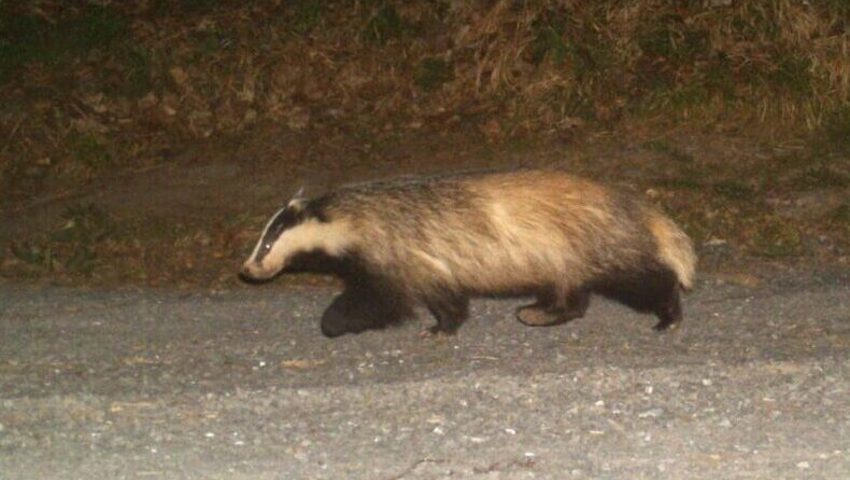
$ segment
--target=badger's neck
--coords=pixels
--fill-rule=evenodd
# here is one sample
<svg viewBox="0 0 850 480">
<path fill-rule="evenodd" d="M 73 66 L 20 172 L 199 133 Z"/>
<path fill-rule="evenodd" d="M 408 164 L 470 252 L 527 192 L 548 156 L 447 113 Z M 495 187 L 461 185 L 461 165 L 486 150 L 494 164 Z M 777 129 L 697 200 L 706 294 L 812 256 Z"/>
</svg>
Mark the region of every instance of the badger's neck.
<svg viewBox="0 0 850 480">
<path fill-rule="evenodd" d="M 340 221 L 325 222 L 311 218 L 298 226 L 299 234 L 293 238 L 292 250 L 299 251 L 308 251 L 319 250 L 332 257 L 339 257 L 344 255 L 346 251 L 350 249 L 354 241 L 349 222 Z"/>
</svg>

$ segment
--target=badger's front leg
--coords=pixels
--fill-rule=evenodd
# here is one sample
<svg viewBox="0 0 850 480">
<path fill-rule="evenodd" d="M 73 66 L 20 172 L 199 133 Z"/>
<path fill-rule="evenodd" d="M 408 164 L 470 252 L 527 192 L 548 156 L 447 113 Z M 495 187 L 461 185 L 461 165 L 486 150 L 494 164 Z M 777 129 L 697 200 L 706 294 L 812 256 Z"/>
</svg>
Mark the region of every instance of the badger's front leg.
<svg viewBox="0 0 850 480">
<path fill-rule="evenodd" d="M 321 322 L 321 331 L 325 336 L 334 337 L 347 333 L 358 333 L 368 329 L 379 329 L 401 321 L 405 318 L 412 315 L 412 308 L 404 296 L 393 290 L 382 287 L 380 282 L 363 281 L 346 286 L 342 293 L 336 297 L 324 312 Z"/>
<path fill-rule="evenodd" d="M 362 304 L 362 299 L 356 298 L 355 294 L 347 289 L 334 298 L 323 314 L 321 321 L 321 330 L 324 335 L 328 337 L 334 337 L 351 332 L 359 332 L 366 328 L 364 324 L 364 308 Z"/>
<path fill-rule="evenodd" d="M 589 305 L 590 293 L 585 289 L 578 289 L 566 291 L 557 291 L 553 288 L 538 292 L 536 304 L 519 307 L 516 312 L 517 319 L 522 323 L 529 326 L 551 326 L 565 323 L 574 319 L 583 317 Z"/>
</svg>

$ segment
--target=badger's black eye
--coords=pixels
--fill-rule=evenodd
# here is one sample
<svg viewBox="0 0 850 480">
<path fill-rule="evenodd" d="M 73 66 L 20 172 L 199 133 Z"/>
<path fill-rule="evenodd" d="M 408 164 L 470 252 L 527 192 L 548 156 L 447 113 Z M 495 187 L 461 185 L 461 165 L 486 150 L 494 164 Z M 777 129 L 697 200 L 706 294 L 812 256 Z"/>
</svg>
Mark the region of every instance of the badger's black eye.
<svg viewBox="0 0 850 480">
<path fill-rule="evenodd" d="M 271 243 L 264 243 L 262 246 L 262 250 L 265 252 L 271 251 L 270 250 L 272 246 Z"/>
</svg>

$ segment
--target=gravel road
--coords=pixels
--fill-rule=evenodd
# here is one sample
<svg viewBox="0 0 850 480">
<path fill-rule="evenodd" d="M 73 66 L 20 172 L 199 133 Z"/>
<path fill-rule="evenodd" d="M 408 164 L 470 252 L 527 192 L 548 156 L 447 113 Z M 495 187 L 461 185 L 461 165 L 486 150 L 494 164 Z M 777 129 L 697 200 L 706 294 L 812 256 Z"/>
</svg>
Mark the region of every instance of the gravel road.
<svg viewBox="0 0 850 480">
<path fill-rule="evenodd" d="M 656 319 L 595 298 L 586 318 L 553 328 L 527 328 L 512 318 L 517 301 L 487 300 L 473 302 L 473 316 L 455 337 L 420 338 L 419 331 L 431 321 L 426 317 L 389 330 L 329 340 L 320 335 L 317 318 L 335 292 L 324 288 L 293 288 L 272 284 L 220 292 L 98 291 L 0 285 L 0 479 L 216 479 L 523 479 L 620 478 L 625 479 L 850 478 L 850 282 L 837 275 L 792 276 L 748 288 L 714 278 L 705 280 L 685 300 L 686 320 L 678 330 L 660 334 L 650 330 Z"/>
</svg>

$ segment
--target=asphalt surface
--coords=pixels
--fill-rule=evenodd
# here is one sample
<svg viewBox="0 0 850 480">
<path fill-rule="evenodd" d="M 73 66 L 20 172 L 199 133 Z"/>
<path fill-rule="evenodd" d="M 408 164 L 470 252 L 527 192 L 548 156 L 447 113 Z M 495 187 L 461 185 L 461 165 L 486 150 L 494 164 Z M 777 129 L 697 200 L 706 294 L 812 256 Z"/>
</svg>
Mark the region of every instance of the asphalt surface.
<svg viewBox="0 0 850 480">
<path fill-rule="evenodd" d="M 156 479 L 160 478 L 297 479 L 437 479 L 618 478 L 713 479 L 850 478 L 850 283 L 839 275 L 787 275 L 751 288 L 708 278 L 685 301 L 685 321 L 677 331 L 659 334 L 650 329 L 656 320 L 594 297 L 587 317 L 558 327 L 531 328 L 514 321 L 513 310 L 522 301 L 486 300 L 472 302 L 472 317 L 455 337 L 422 337 L 418 333 L 432 321 L 425 315 L 400 327 L 330 340 L 321 336 L 317 318 L 335 293 L 329 289 L 292 289 L 273 284 L 223 292 L 97 291 L 0 285 L 0 479 Z"/>
</svg>

